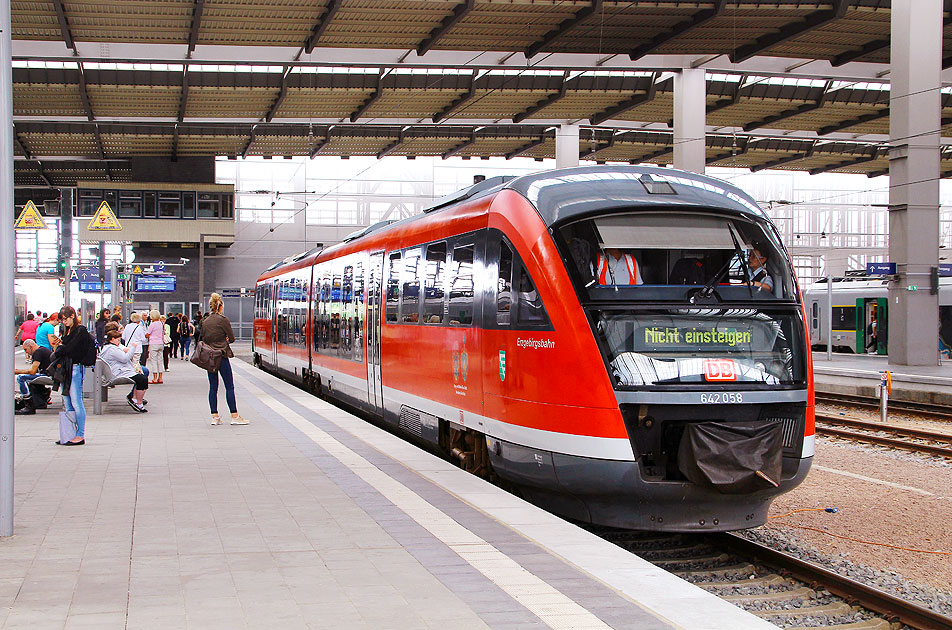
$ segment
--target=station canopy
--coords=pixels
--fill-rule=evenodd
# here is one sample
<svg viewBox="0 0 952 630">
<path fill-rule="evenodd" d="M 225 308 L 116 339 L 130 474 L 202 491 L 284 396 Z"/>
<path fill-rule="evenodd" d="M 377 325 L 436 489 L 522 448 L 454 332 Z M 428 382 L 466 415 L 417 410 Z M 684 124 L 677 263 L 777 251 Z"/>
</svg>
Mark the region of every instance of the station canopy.
<svg viewBox="0 0 952 630">
<path fill-rule="evenodd" d="M 197 0 L 129 1 L 13 0 L 13 83 L 17 186 L 70 186 L 78 180 L 128 180 L 132 156 L 368 156 L 554 157 L 557 125 L 579 123 L 581 160 L 665 164 L 673 161 L 674 72 L 682 68 L 704 68 L 707 79 L 707 161 L 709 165 L 880 175 L 888 172 L 890 0 L 733 0 L 687 1 L 665 0 Z M 942 70 L 942 175 L 952 174 L 952 70 Z M 944 37 L 943 68 L 952 67 L 952 44 Z M 952 27 L 952 2 L 946 2 L 945 33 Z"/>
</svg>

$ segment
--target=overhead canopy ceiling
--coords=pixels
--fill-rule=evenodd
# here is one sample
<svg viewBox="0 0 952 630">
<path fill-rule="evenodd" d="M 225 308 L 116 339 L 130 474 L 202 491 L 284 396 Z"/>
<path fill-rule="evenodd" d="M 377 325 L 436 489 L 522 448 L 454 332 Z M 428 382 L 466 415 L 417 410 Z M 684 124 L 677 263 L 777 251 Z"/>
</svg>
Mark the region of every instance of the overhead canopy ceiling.
<svg viewBox="0 0 952 630">
<path fill-rule="evenodd" d="M 555 157 L 554 124 L 581 123 L 580 151 L 585 160 L 669 163 L 672 158 L 673 81 L 669 70 L 693 66 L 707 69 L 708 164 L 878 174 L 887 171 L 890 1 L 886 0 L 771 1 L 439 0 L 165 0 L 161 2 L 39 0 L 13 1 L 16 185 L 70 185 L 78 179 L 124 179 L 129 156 L 225 155 L 229 156 L 356 155 Z M 942 132 L 952 137 L 952 88 L 943 88 Z M 944 176 L 952 173 L 952 155 L 943 151 Z M 952 65 L 952 49 L 946 40 L 943 67 Z M 952 27 L 952 7 L 946 7 L 945 29 Z"/>
</svg>

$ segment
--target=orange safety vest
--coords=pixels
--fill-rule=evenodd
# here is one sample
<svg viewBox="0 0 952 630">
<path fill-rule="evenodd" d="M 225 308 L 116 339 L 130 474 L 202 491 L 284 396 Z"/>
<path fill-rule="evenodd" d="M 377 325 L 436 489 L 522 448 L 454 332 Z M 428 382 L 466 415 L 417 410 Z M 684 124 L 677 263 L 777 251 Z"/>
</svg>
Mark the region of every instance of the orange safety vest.
<svg viewBox="0 0 952 630">
<path fill-rule="evenodd" d="M 599 284 L 604 285 L 609 284 L 607 258 L 600 253 L 597 256 L 597 274 Z M 633 285 L 637 284 L 637 262 L 631 254 L 623 254 L 629 273 L 629 284 Z"/>
</svg>

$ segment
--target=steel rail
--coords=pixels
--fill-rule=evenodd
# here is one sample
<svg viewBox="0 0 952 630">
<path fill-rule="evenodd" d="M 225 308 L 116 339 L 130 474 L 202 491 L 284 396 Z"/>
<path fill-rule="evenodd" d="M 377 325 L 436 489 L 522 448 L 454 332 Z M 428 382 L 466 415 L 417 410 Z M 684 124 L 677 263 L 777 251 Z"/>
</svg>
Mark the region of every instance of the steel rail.
<svg viewBox="0 0 952 630">
<path fill-rule="evenodd" d="M 937 432 L 876 422 L 842 417 L 821 415 L 817 414 L 815 421 L 846 426 L 873 431 L 880 431 L 889 432 L 906 437 L 952 443 L 952 433 Z"/>
<path fill-rule="evenodd" d="M 889 399 L 889 409 L 920 413 L 930 415 L 939 418 L 952 420 L 952 408 L 946 406 Z M 878 398 L 854 395 L 826 393 L 816 393 L 815 398 L 818 403 L 849 405 L 874 409 L 879 409 L 879 402 Z"/>
<path fill-rule="evenodd" d="M 952 458 L 952 448 L 948 448 L 924 444 L 918 444 L 898 439 L 871 435 L 827 427 L 821 427 L 817 426 L 816 431 L 823 434 L 841 438 L 870 443 L 882 446 L 889 446 L 915 452 L 924 453 Z"/>
<path fill-rule="evenodd" d="M 786 571 L 795 578 L 807 583 L 820 585 L 850 603 L 856 603 L 882 616 L 891 622 L 900 622 L 918 630 L 948 630 L 952 625 L 952 619 L 929 609 L 838 574 L 824 568 L 733 534 L 711 534 L 711 539 L 744 555 L 754 556 L 760 561 L 779 570 Z"/>
</svg>

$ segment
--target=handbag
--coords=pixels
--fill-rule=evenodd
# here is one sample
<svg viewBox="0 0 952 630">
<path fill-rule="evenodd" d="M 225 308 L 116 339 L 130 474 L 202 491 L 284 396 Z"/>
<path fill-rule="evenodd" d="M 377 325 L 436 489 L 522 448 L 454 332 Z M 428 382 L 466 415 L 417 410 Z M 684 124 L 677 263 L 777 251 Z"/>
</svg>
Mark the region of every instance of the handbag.
<svg viewBox="0 0 952 630">
<path fill-rule="evenodd" d="M 60 411 L 59 416 L 60 443 L 64 443 L 73 440 L 76 436 L 78 429 L 75 411 Z"/>
<path fill-rule="evenodd" d="M 222 351 L 213 348 L 203 341 L 199 341 L 195 348 L 190 359 L 190 362 L 207 371 L 212 372 L 217 372 L 223 355 Z"/>
</svg>

